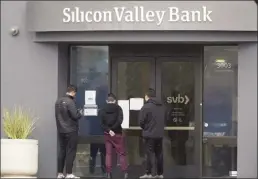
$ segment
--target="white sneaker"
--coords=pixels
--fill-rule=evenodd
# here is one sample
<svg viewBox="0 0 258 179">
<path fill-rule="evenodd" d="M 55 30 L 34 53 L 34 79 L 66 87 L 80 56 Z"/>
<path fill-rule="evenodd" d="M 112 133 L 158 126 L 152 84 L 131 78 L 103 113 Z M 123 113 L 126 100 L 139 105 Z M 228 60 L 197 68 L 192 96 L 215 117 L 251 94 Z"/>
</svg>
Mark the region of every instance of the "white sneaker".
<svg viewBox="0 0 258 179">
<path fill-rule="evenodd" d="M 156 179 L 157 178 L 164 178 L 163 175 L 157 175 Z"/>
<path fill-rule="evenodd" d="M 138 177 L 140 178 L 144 178 L 148 179 L 153 178 L 152 175 L 145 174 L 145 175 Z"/>
<path fill-rule="evenodd" d="M 73 174 L 67 174 L 65 178 L 74 178 L 79 179 L 81 177 L 78 177 Z"/>
<path fill-rule="evenodd" d="M 64 179 L 66 177 L 64 175 L 60 173 L 61 174 L 58 174 L 57 178 L 60 179 Z"/>
</svg>

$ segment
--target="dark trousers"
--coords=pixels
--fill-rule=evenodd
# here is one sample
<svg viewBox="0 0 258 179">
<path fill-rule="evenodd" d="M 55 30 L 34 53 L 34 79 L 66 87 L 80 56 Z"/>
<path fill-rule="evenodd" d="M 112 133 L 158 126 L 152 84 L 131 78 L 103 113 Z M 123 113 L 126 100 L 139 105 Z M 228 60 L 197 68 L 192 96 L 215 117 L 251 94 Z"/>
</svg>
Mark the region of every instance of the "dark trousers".
<svg viewBox="0 0 258 179">
<path fill-rule="evenodd" d="M 58 134 L 59 144 L 58 164 L 58 173 L 63 173 L 64 167 L 65 165 L 66 167 L 66 172 L 67 174 L 71 174 L 72 173 L 73 163 L 76 155 L 77 147 L 78 136 L 78 132 L 76 131 L 77 132 L 65 133 L 60 133 Z"/>
<path fill-rule="evenodd" d="M 93 173 L 95 172 L 96 160 L 96 159 L 98 152 L 100 152 L 101 162 L 101 168 L 103 173 L 105 173 L 105 159 L 106 153 L 105 144 L 97 143 L 91 143 L 90 146 L 90 157 L 91 155 L 90 162 L 90 172 Z"/>
<path fill-rule="evenodd" d="M 106 171 L 107 173 L 111 173 L 112 169 L 112 151 L 114 147 L 117 154 L 119 157 L 121 168 L 123 172 L 127 172 L 128 164 L 127 164 L 125 148 L 124 141 L 124 137 L 120 134 L 116 134 L 116 135 L 112 137 L 108 134 L 105 134 L 105 138 L 106 154 Z"/>
<path fill-rule="evenodd" d="M 162 138 L 144 138 L 145 147 L 146 151 L 146 174 L 150 174 L 149 175 L 152 173 L 152 169 L 154 162 L 156 165 L 157 175 L 163 175 L 163 149 Z M 155 156 L 155 163 L 153 160 L 154 157 L 152 156 Z"/>
</svg>

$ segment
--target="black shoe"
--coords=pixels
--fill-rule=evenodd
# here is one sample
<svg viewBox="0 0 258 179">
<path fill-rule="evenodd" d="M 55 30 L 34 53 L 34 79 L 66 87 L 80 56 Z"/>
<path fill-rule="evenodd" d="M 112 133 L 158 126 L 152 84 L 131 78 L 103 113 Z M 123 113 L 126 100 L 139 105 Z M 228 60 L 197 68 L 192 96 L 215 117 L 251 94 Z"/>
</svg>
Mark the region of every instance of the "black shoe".
<svg viewBox="0 0 258 179">
<path fill-rule="evenodd" d="M 125 173 L 124 175 L 124 179 L 128 179 L 128 173 Z"/>
<path fill-rule="evenodd" d="M 106 176 L 106 178 L 111 179 L 112 179 L 112 174 L 111 173 L 107 173 Z"/>
</svg>

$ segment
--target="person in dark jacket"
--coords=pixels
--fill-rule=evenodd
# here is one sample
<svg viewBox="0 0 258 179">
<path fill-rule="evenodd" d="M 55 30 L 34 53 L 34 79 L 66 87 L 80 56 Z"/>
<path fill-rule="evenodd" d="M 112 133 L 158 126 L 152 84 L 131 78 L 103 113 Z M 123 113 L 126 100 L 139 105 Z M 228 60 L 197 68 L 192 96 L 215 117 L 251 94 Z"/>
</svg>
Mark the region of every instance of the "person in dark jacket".
<svg viewBox="0 0 258 179">
<path fill-rule="evenodd" d="M 58 164 L 58 177 L 56 178 L 64 178 L 63 169 L 64 171 L 64 166 L 66 166 L 66 178 L 79 178 L 72 174 L 73 163 L 76 155 L 77 146 L 78 132 L 78 121 L 82 116 L 80 111 L 76 108 L 76 104 L 75 103 L 74 98 L 76 94 L 76 87 L 72 85 L 71 85 L 67 88 L 67 92 L 65 96 L 58 99 L 55 104 L 55 115 L 58 134 L 59 145 Z"/>
<path fill-rule="evenodd" d="M 124 173 L 124 178 L 127 179 L 128 175 L 127 171 L 128 167 L 126 157 L 126 153 L 124 143 L 124 138 L 122 134 L 122 129 L 123 115 L 122 108 L 117 104 L 116 103 L 116 99 L 114 95 L 112 94 L 108 94 L 107 102 L 106 106 L 104 106 L 101 112 L 101 121 L 104 132 L 106 152 L 106 166 L 107 178 L 112 178 L 112 173 L 111 175 L 112 167 L 112 150 L 114 147 L 116 152 L 119 156 L 120 162 L 122 170 Z"/>
<path fill-rule="evenodd" d="M 145 98 L 146 102 L 142 108 L 141 108 L 139 116 L 139 124 L 142 129 L 142 134 L 144 141 L 146 149 L 146 173 L 142 176 L 139 178 L 152 178 L 152 156 L 155 155 L 156 162 L 157 174 L 156 178 L 163 178 L 163 151 L 162 146 L 164 133 L 165 121 L 165 109 L 161 101 L 156 98 L 155 90 L 151 89 L 150 89 L 145 93 Z"/>
</svg>

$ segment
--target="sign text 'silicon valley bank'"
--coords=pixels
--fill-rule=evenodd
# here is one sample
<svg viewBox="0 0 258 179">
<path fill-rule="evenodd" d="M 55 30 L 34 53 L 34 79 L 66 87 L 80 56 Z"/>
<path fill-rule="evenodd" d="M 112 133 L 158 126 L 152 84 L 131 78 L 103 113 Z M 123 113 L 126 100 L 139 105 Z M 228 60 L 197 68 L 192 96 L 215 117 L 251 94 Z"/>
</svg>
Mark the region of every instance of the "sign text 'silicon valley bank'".
<svg viewBox="0 0 258 179">
<path fill-rule="evenodd" d="M 100 23 L 113 22 L 144 23 L 156 23 L 156 25 L 161 25 L 164 20 L 171 22 L 212 22 L 212 11 L 205 6 L 201 6 L 200 8 L 193 10 L 184 10 L 177 7 L 169 7 L 165 10 L 148 10 L 142 6 L 134 6 L 133 8 L 121 7 L 114 7 L 110 10 L 90 10 L 86 11 L 82 10 L 78 7 L 70 8 L 63 8 L 63 23 Z"/>
</svg>

